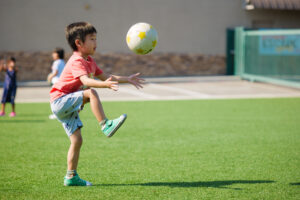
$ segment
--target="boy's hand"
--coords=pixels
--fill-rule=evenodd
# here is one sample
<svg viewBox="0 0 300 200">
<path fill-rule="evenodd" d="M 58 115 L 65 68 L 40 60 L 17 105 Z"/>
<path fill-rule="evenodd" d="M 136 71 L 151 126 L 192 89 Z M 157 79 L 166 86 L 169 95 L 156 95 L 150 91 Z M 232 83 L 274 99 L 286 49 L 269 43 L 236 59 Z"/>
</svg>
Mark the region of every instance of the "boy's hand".
<svg viewBox="0 0 300 200">
<path fill-rule="evenodd" d="M 116 81 L 112 81 L 112 77 L 110 77 L 103 82 L 106 83 L 107 88 L 109 88 L 115 91 L 117 91 L 119 87 L 118 84 L 118 82 Z"/>
<path fill-rule="evenodd" d="M 140 73 L 135 73 L 137 74 L 130 75 L 128 78 L 128 83 L 130 83 L 136 87 L 138 89 L 143 88 L 142 84 L 146 83 L 145 82 L 145 80 L 139 77 L 140 75 Z"/>
</svg>

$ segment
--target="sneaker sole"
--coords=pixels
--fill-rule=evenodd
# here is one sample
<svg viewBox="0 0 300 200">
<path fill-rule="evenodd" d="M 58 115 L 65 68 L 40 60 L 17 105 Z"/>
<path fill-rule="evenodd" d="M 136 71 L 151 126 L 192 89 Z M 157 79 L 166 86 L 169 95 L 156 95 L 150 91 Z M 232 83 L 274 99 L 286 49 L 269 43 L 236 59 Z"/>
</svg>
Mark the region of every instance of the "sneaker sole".
<svg viewBox="0 0 300 200">
<path fill-rule="evenodd" d="M 93 186 L 91 183 L 90 184 L 84 185 L 78 186 L 80 185 L 68 185 L 64 184 L 65 187 L 86 187 Z"/>
<path fill-rule="evenodd" d="M 115 133 L 125 121 L 127 119 L 127 115 L 125 114 L 121 115 L 123 116 L 123 118 L 118 124 L 114 130 L 108 135 L 107 136 L 108 138 L 113 136 Z"/>
<path fill-rule="evenodd" d="M 75 187 L 80 186 L 78 187 L 82 186 L 84 187 L 85 186 L 93 186 L 93 184 L 87 181 L 86 180 L 86 185 L 68 185 L 64 183 L 64 186 L 69 187 L 70 187 L 77 186 Z"/>
</svg>

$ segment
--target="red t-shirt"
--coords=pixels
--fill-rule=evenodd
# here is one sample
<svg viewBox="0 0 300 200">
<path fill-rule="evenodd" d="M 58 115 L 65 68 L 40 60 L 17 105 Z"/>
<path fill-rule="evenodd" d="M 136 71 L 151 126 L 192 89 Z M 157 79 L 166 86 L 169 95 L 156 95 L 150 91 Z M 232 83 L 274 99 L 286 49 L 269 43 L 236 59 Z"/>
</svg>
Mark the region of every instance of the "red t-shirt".
<svg viewBox="0 0 300 200">
<path fill-rule="evenodd" d="M 50 102 L 52 102 L 57 99 L 63 96 L 83 89 L 83 85 L 81 81 L 80 80 L 80 76 L 87 75 L 91 78 L 94 78 L 94 76 L 98 76 L 104 72 L 99 68 L 95 62 L 89 55 L 87 59 L 85 59 L 80 56 L 78 52 L 74 52 L 73 54 L 68 61 L 60 77 L 58 82 L 53 85 L 51 90 L 50 93 Z"/>
</svg>

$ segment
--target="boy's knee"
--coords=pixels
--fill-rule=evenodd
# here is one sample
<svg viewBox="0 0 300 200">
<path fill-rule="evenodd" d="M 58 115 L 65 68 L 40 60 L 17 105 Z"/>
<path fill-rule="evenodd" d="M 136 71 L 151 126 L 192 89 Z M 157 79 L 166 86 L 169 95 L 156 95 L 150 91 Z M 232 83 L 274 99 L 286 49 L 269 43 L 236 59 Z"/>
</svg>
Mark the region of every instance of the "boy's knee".
<svg viewBox="0 0 300 200">
<path fill-rule="evenodd" d="M 78 148 L 80 148 L 82 146 L 83 140 L 81 136 L 80 137 L 76 137 L 72 142 L 72 144 L 76 146 Z"/>
<path fill-rule="evenodd" d="M 80 132 L 77 132 L 81 130 L 79 129 L 77 129 L 70 137 L 71 143 L 72 145 L 76 145 L 75 146 L 80 148 L 83 142 L 82 136 L 81 136 Z"/>
<path fill-rule="evenodd" d="M 88 103 L 86 102 L 90 102 L 90 99 L 93 98 L 99 98 L 98 95 L 97 91 L 94 89 L 88 89 L 84 91 L 83 100 L 83 104 Z"/>
<path fill-rule="evenodd" d="M 90 91 L 91 95 L 96 96 L 98 95 L 96 90 L 94 89 L 90 89 Z"/>
<path fill-rule="evenodd" d="M 89 98 L 92 96 L 93 96 L 97 95 L 97 91 L 94 89 L 88 89 L 84 91 L 84 97 Z"/>
</svg>

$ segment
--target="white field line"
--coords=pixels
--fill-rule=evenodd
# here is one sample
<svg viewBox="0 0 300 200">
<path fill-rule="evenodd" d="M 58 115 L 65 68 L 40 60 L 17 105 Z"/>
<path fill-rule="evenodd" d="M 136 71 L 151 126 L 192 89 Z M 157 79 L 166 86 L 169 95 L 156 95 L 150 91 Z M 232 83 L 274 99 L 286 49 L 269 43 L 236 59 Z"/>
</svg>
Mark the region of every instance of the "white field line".
<svg viewBox="0 0 300 200">
<path fill-rule="evenodd" d="M 25 99 L 17 98 L 16 101 L 16 103 L 49 103 L 50 105 L 50 99 L 48 98 L 39 98 Z"/>
<path fill-rule="evenodd" d="M 149 94 L 142 92 L 140 90 L 125 88 L 126 87 L 121 87 L 120 86 L 119 91 L 122 92 L 136 96 L 146 99 L 159 99 L 159 97 L 155 95 Z"/>
<path fill-rule="evenodd" d="M 159 89 L 170 91 L 178 93 L 189 96 L 199 98 L 210 98 L 213 96 L 206 94 L 197 92 L 185 89 L 182 89 L 177 87 L 173 87 L 162 85 L 157 84 L 153 83 L 149 83 L 151 84 L 147 84 L 151 87 L 153 87 Z"/>
</svg>

